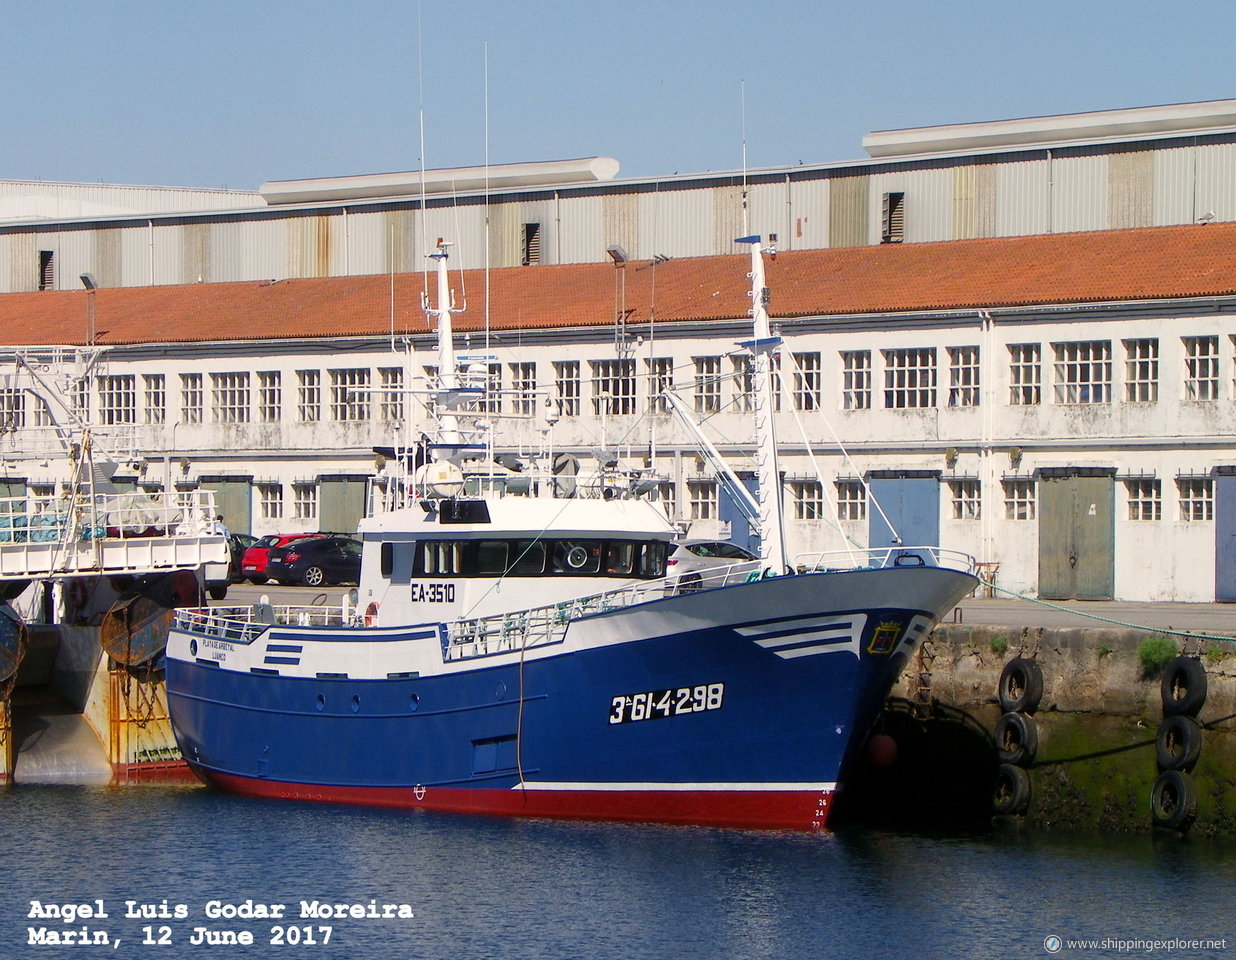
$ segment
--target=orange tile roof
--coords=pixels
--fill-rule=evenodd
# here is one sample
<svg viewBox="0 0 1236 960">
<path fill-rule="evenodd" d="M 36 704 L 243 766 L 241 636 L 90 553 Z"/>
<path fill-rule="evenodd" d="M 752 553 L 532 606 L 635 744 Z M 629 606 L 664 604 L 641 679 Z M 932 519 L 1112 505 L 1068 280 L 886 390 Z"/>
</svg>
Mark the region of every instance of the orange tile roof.
<svg viewBox="0 0 1236 960">
<path fill-rule="evenodd" d="M 968 309 L 1236 295 L 1236 223 L 1213 224 L 1037 236 L 787 252 L 767 264 L 773 318 Z M 391 329 L 391 279 L 387 275 L 104 289 L 96 291 L 96 341 L 101 344 L 227 341 L 382 335 Z M 655 266 L 646 261 L 631 261 L 620 272 L 610 263 L 512 268 L 491 271 L 491 329 L 507 330 L 606 325 L 614 321 L 617 298 L 623 297 L 630 322 L 645 323 L 654 312 L 658 322 L 734 319 L 748 315 L 747 254 L 739 247 L 733 256 L 673 259 Z M 86 291 L 0 294 L 0 343 L 19 345 L 83 343 L 86 333 Z M 395 331 L 424 332 L 428 327 L 419 303 L 424 279 L 420 273 L 394 277 Z M 454 320 L 457 332 L 484 327 L 484 275 L 477 270 L 451 274 L 451 285 L 468 309 Z"/>
</svg>

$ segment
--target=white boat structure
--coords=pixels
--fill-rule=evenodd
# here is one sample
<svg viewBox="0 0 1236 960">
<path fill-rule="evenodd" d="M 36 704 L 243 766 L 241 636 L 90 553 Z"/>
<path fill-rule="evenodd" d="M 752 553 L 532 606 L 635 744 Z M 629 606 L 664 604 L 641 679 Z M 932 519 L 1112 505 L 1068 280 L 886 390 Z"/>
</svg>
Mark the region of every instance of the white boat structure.
<svg viewBox="0 0 1236 960">
<path fill-rule="evenodd" d="M 357 601 L 338 609 L 206 608 L 179 611 L 167 645 L 167 686 L 173 727 L 185 759 L 206 782 L 241 794 L 463 812 L 799 829 L 824 827 L 847 759 L 863 740 L 899 672 L 940 617 L 975 586 L 973 558 L 918 545 L 790 559 L 783 539 L 770 367 L 781 341 L 770 330 L 761 246 L 750 236 L 754 335 L 743 347 L 754 357 L 761 557 L 685 584 L 666 576 L 666 553 L 676 534 L 657 504 L 635 496 L 640 484 L 565 484 L 562 477 L 520 483 L 521 496 L 495 481 L 472 493 L 464 484 L 469 460 L 485 453 L 475 389 L 459 376 L 453 348 L 446 244 L 437 251 L 437 305 L 425 307 L 439 328 L 439 378 L 431 398 L 436 428 L 422 452 L 431 458 L 402 484 L 388 480 L 386 510 L 360 522 L 363 556 Z"/>
<path fill-rule="evenodd" d="M 101 349 L 65 346 L 9 349 L 0 354 L 0 404 L 4 408 L 0 452 L 7 463 L 41 463 L 44 482 L 34 486 L 5 480 L 8 496 L 0 497 L 0 707 L 0 777 L 28 781 L 75 782 L 182 776 L 186 770 L 170 733 L 162 677 L 163 646 L 175 606 L 200 602 L 205 565 L 228 562 L 228 542 L 214 527 L 213 494 L 205 491 L 157 492 L 117 489 L 110 481 L 118 460 L 141 456 L 131 448 L 132 428 L 127 424 L 91 425 L 89 413 L 95 378 L 104 358 Z"/>
</svg>

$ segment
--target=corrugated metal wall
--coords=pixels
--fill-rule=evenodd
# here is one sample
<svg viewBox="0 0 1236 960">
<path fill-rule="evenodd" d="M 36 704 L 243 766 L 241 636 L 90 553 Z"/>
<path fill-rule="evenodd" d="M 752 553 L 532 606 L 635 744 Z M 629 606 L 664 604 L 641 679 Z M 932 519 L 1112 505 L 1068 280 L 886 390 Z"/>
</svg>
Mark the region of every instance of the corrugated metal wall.
<svg viewBox="0 0 1236 960">
<path fill-rule="evenodd" d="M 54 251 L 57 288 L 79 289 L 78 274 L 91 271 L 105 285 L 171 284 L 418 271 L 438 236 L 453 240 L 452 267 L 484 266 L 487 216 L 490 266 L 515 266 L 523 262 L 524 224 L 539 223 L 541 264 L 605 261 L 605 249 L 617 243 L 635 260 L 733 253 L 733 239 L 743 233 L 776 234 L 782 249 L 860 246 L 880 242 L 882 201 L 885 193 L 904 193 L 904 240 L 913 242 L 1188 223 L 1211 210 L 1219 220 L 1236 220 L 1236 145 L 1216 137 L 1194 143 L 1181 140 L 1123 148 L 1078 148 L 804 171 L 754 177 L 749 185 L 745 222 L 739 178 L 731 176 L 639 184 L 608 184 L 493 198 L 487 209 L 482 198 L 431 198 L 423 216 L 415 197 L 383 203 L 258 210 L 167 219 L 0 225 L 0 292 L 36 290 L 39 282 L 39 250 Z M 84 184 L 72 202 L 85 203 L 94 189 Z M 99 186 L 99 197 L 116 197 L 119 188 Z M 165 207 L 176 192 L 156 193 Z M 245 194 L 206 194 L 235 201 Z"/>
</svg>

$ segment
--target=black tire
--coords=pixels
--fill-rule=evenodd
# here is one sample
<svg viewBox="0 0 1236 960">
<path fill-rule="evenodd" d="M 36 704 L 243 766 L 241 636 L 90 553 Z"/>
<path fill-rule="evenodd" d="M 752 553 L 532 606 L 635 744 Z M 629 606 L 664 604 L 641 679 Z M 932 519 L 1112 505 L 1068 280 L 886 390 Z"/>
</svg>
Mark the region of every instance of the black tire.
<svg viewBox="0 0 1236 960">
<path fill-rule="evenodd" d="M 999 761 L 1004 764 L 1025 766 L 1032 762 L 1037 750 L 1037 726 L 1034 719 L 1018 713 L 1006 713 L 999 719 L 993 734 L 993 738 Z"/>
<path fill-rule="evenodd" d="M 250 584 L 259 585 L 266 583 L 269 579 L 269 577 L 262 575 L 256 575 L 248 577 Z"/>
<path fill-rule="evenodd" d="M 220 585 L 211 585 L 208 589 L 208 593 L 211 599 L 217 601 L 221 601 L 226 598 L 228 591 L 228 584 L 222 584 Z"/>
<path fill-rule="evenodd" d="M 1204 666 L 1198 658 L 1177 656 L 1164 668 L 1161 683 L 1161 691 L 1164 716 L 1182 715 L 1196 717 L 1205 702 L 1207 691 L 1207 678 Z"/>
<path fill-rule="evenodd" d="M 1031 787 L 1029 774 L 1024 768 L 1011 764 L 1000 764 L 997 770 L 993 788 L 992 809 L 994 815 L 1018 815 L 1024 813 L 1028 807 L 1031 795 Z"/>
<path fill-rule="evenodd" d="M 1156 758 L 1160 771 L 1180 771 L 1187 772 L 1193 769 L 1200 755 L 1203 736 L 1202 729 L 1194 718 L 1182 715 L 1167 716 L 1159 725 L 1156 737 Z"/>
<path fill-rule="evenodd" d="M 303 585 L 315 587 L 322 586 L 326 581 L 326 577 L 324 571 L 319 566 L 308 566 L 304 572 L 302 579 Z"/>
<path fill-rule="evenodd" d="M 1041 669 L 1037 661 L 1029 658 L 1018 657 L 1009 661 L 1003 669 L 999 683 L 999 698 L 1002 711 L 1006 713 L 1021 713 L 1032 715 L 1037 709 L 1041 700 L 1043 689 L 1043 682 Z"/>
<path fill-rule="evenodd" d="M 1197 814 L 1197 791 L 1192 777 L 1186 772 L 1170 770 L 1160 774 L 1152 789 L 1151 798 L 1151 807 L 1152 819 L 1155 826 L 1177 831 L 1187 831 L 1192 824 Z"/>
</svg>

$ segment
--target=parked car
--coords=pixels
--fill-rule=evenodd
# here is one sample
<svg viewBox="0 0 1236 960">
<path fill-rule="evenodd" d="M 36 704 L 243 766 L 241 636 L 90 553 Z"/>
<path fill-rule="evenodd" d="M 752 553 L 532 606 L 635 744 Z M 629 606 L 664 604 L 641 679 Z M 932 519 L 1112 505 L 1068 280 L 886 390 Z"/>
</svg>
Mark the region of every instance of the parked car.
<svg viewBox="0 0 1236 960">
<path fill-rule="evenodd" d="M 205 588 L 210 597 L 215 600 L 225 600 L 229 584 L 243 581 L 242 567 L 244 555 L 248 547 L 256 542 L 256 538 L 246 534 L 229 534 L 229 550 L 230 558 L 227 564 L 207 564 L 205 574 Z"/>
<path fill-rule="evenodd" d="M 677 588 L 680 592 L 698 588 L 703 576 L 718 568 L 758 560 L 756 556 L 744 548 L 726 541 L 695 539 L 675 541 L 667 561 L 667 577 L 677 579 Z"/>
<path fill-rule="evenodd" d="M 362 544 L 357 540 L 339 535 L 298 540 L 285 546 L 270 547 L 265 572 L 282 585 L 301 584 L 312 586 L 346 582 L 358 582 L 360 573 Z"/>
<path fill-rule="evenodd" d="M 260 538 L 245 550 L 241 567 L 242 577 L 254 584 L 263 584 L 270 578 L 267 572 L 268 553 L 272 548 L 285 546 L 296 541 L 323 536 L 318 533 L 302 533 L 286 535 L 270 535 Z"/>
</svg>

